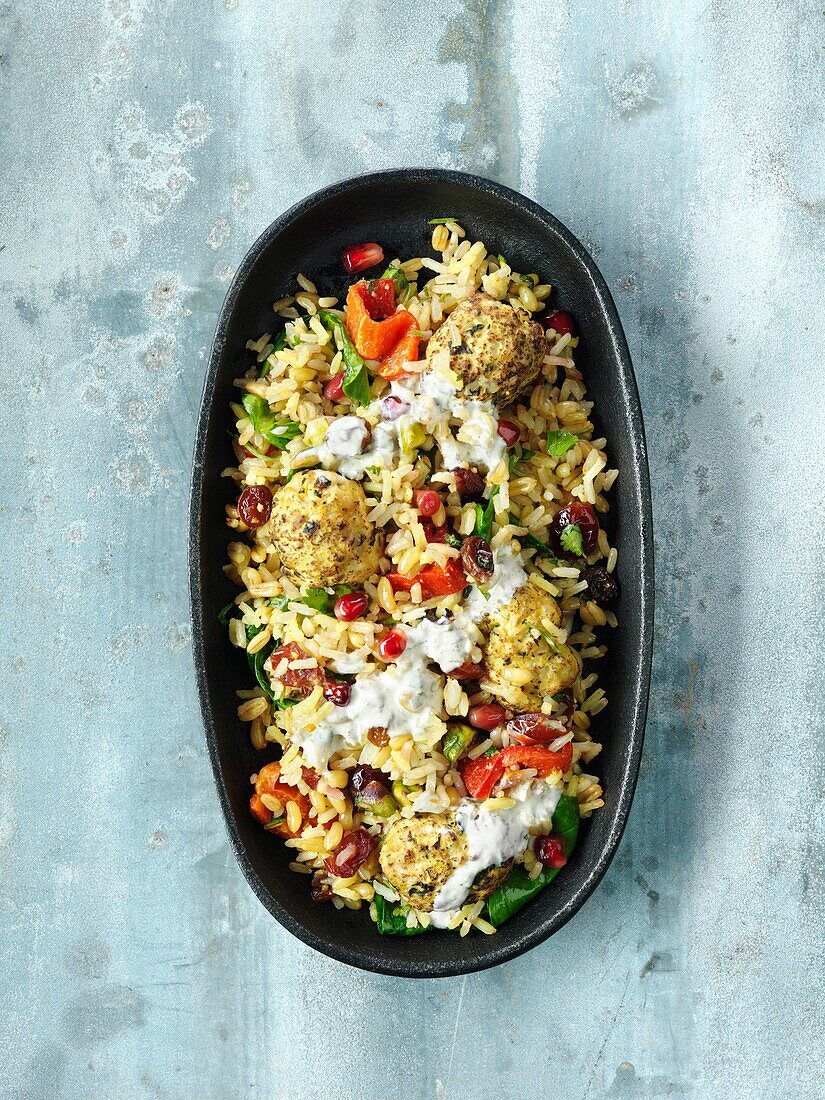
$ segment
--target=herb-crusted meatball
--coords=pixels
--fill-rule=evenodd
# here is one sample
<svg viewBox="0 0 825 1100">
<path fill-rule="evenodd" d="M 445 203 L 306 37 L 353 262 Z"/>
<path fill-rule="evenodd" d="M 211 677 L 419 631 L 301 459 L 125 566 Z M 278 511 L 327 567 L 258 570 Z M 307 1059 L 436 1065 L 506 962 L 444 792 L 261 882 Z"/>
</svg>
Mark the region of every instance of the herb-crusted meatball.
<svg viewBox="0 0 825 1100">
<path fill-rule="evenodd" d="M 501 405 L 509 404 L 528 391 L 539 375 L 545 351 L 545 339 L 541 325 L 533 321 L 529 313 L 480 292 L 458 305 L 430 339 L 427 349 L 427 360 L 446 349 L 449 355 L 449 366 L 463 381 L 462 398 L 492 400 Z M 457 329 L 460 343 L 452 347 Z"/>
<path fill-rule="evenodd" d="M 273 542 L 285 571 L 303 585 L 320 587 L 335 584 L 361 584 L 377 571 L 380 558 L 374 526 L 368 518 L 368 509 L 364 492 L 360 484 L 346 479 L 333 472 L 312 470 L 298 474 L 274 494 L 270 525 Z"/>
<path fill-rule="evenodd" d="M 466 836 L 456 822 L 455 814 L 437 815 L 429 814 L 406 819 L 398 818 L 390 827 L 384 839 L 379 856 L 382 873 L 406 903 L 423 912 L 431 912 L 437 895 L 452 873 L 468 860 L 469 852 Z M 508 875 L 512 865 L 512 859 L 504 865 L 483 870 L 477 877 L 465 900 L 471 902 L 486 898 Z"/>
<path fill-rule="evenodd" d="M 558 626 L 563 618 L 560 609 L 554 598 L 531 585 L 523 585 L 511 600 L 482 626 L 490 630 L 484 649 L 487 671 L 485 687 L 517 711 L 539 711 L 545 699 L 572 685 L 582 668 L 578 655 L 566 645 L 551 639 L 547 633 L 547 626 Z M 523 684 L 515 683 L 507 674 L 511 670 L 525 670 L 531 674 L 530 682 Z M 532 627 L 540 631 L 537 638 Z"/>
</svg>

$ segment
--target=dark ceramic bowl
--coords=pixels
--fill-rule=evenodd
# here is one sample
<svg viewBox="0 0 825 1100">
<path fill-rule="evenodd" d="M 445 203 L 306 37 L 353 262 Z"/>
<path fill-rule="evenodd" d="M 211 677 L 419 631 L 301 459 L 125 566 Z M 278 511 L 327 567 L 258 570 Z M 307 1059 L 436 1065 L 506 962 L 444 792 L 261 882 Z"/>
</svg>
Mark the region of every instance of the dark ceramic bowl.
<svg viewBox="0 0 825 1100">
<path fill-rule="evenodd" d="M 250 885 L 265 906 L 285 928 L 322 953 L 366 970 L 411 977 L 441 977 L 480 970 L 516 957 L 552 935 L 583 905 L 606 871 L 625 827 L 640 764 L 649 687 L 653 613 L 652 525 L 648 469 L 641 411 L 627 346 L 613 300 L 593 260 L 572 233 L 535 203 L 497 183 L 456 172 L 412 169 L 382 172 L 344 181 L 304 199 L 273 222 L 249 250 L 233 281 L 219 317 L 205 383 L 195 446 L 191 504 L 190 577 L 194 656 L 204 724 L 218 793 L 234 852 Z M 605 789 L 605 807 L 586 823 L 573 858 L 558 878 L 493 936 L 432 932 L 416 937 L 380 936 L 367 913 L 316 905 L 310 899 L 308 878 L 288 870 L 289 851 L 255 822 L 248 811 L 249 776 L 274 754 L 255 752 L 236 714 L 236 690 L 250 684 L 244 655 L 231 647 L 217 613 L 237 593 L 221 572 L 230 536 L 223 506 L 233 498 L 233 483 L 219 474 L 234 461 L 227 434 L 232 422 L 227 403 L 238 395 L 231 382 L 248 368 L 247 340 L 273 328 L 272 301 L 291 291 L 298 270 L 315 280 L 322 293 L 341 295 L 349 280 L 340 263 L 341 250 L 351 243 L 378 240 L 389 257 L 431 254 L 429 217 L 455 216 L 469 235 L 504 253 L 516 270 L 541 272 L 555 286 L 553 301 L 573 311 L 582 339 L 576 356 L 609 443 L 610 461 L 620 469 L 607 522 L 611 543 L 618 548 L 621 592 L 618 629 L 609 633 L 610 653 L 598 670 L 611 702 L 595 727 L 605 746 L 595 763 Z"/>
</svg>

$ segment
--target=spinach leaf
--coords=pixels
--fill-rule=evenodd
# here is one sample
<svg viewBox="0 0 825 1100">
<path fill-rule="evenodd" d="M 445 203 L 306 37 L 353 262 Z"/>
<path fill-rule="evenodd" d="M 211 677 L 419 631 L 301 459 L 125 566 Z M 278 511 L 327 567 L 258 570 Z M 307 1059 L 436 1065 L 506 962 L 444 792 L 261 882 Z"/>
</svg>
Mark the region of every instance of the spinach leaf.
<svg viewBox="0 0 825 1100">
<path fill-rule="evenodd" d="M 300 424 L 290 420 L 280 420 L 264 399 L 256 395 L 247 393 L 241 401 L 255 430 L 259 433 L 278 449 L 283 450 L 287 445 L 289 441 L 301 434 L 302 428 Z"/>
<path fill-rule="evenodd" d="M 560 534 L 559 539 L 562 548 L 568 552 L 580 557 L 584 556 L 582 531 L 578 524 L 573 524 L 565 527 Z"/>
<path fill-rule="evenodd" d="M 478 503 L 475 505 L 476 517 L 474 533 L 484 538 L 489 542 L 492 532 L 492 527 L 494 516 L 494 499 L 498 491 L 498 486 L 493 486 L 490 497 L 485 505 Z"/>
<path fill-rule="evenodd" d="M 403 904 L 390 902 L 376 892 L 374 899 L 377 920 L 376 922 L 379 933 L 387 935 L 414 935 L 428 930 L 418 925 L 412 928 L 408 927 L 406 923 L 406 918 L 409 908 Z"/>
<path fill-rule="evenodd" d="M 270 368 L 268 361 L 269 356 L 286 347 L 287 342 L 285 329 L 282 329 L 274 339 L 272 348 L 268 355 L 260 365 L 259 378 L 264 378 L 269 374 Z"/>
<path fill-rule="evenodd" d="M 234 601 L 225 606 L 220 612 L 218 616 L 219 621 L 223 626 L 228 626 L 229 620 L 237 616 L 233 614 L 239 610 Z"/>
<path fill-rule="evenodd" d="M 270 639 L 270 641 L 254 654 L 246 654 L 249 667 L 257 683 L 265 692 L 270 701 L 277 706 L 280 701 L 275 699 L 269 678 L 264 668 L 264 664 L 275 648 L 280 644 L 278 640 Z M 265 628 L 251 625 L 246 627 L 246 633 L 248 642 Z"/>
<path fill-rule="evenodd" d="M 369 404 L 371 397 L 370 382 L 365 361 L 355 348 L 350 338 L 342 319 L 328 310 L 320 310 L 318 316 L 321 323 L 333 337 L 341 353 L 345 365 L 343 387 L 344 393 L 360 406 Z"/>
<path fill-rule="evenodd" d="M 566 454 L 578 441 L 578 437 L 566 431 L 549 431 L 547 437 L 547 454 L 553 456 L 560 457 Z"/>
<path fill-rule="evenodd" d="M 545 867 L 536 879 L 531 880 L 523 866 L 516 866 L 506 880 L 487 899 L 487 913 L 490 923 L 498 927 L 517 912 L 558 874 L 559 868 Z M 552 818 L 552 830 L 562 839 L 565 855 L 569 858 L 576 844 L 580 820 L 577 799 L 562 794 Z"/>
</svg>

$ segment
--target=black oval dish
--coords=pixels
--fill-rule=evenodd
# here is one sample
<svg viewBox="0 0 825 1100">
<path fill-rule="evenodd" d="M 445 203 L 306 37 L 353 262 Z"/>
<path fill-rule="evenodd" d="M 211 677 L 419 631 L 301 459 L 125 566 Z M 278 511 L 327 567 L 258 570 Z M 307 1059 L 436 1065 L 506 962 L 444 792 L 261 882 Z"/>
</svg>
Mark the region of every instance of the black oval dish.
<svg viewBox="0 0 825 1100">
<path fill-rule="evenodd" d="M 285 928 L 323 954 L 370 971 L 410 977 L 440 977 L 482 970 L 520 955 L 558 930 L 585 902 L 604 874 L 623 833 L 639 769 L 649 688 L 653 614 L 652 517 L 643 422 L 631 363 L 617 311 L 603 278 L 581 243 L 559 222 L 532 201 L 492 181 L 451 171 L 413 169 L 381 172 L 344 181 L 309 196 L 277 219 L 251 247 L 233 280 L 219 318 L 206 377 L 195 445 L 190 524 L 190 582 L 194 655 L 202 711 L 217 788 L 234 852 L 246 877 L 259 899 Z M 572 860 L 556 880 L 493 936 L 433 932 L 413 937 L 380 936 L 367 913 L 316 905 L 310 899 L 308 878 L 288 870 L 289 851 L 255 822 L 248 811 L 249 776 L 275 754 L 255 752 L 236 714 L 236 690 L 251 683 L 244 655 L 231 647 L 217 614 L 237 592 L 221 573 L 231 535 L 225 524 L 225 504 L 234 498 L 233 483 L 219 474 L 234 461 L 226 432 L 231 425 L 228 403 L 239 395 L 231 383 L 249 367 L 247 340 L 273 328 L 272 301 L 292 291 L 298 270 L 315 280 L 322 293 L 340 294 L 349 281 L 340 264 L 341 249 L 354 242 L 379 241 L 388 257 L 431 254 L 429 217 L 455 216 L 472 240 L 483 240 L 491 250 L 504 253 L 517 271 L 537 271 L 556 287 L 553 299 L 574 313 L 582 337 L 577 357 L 609 443 L 610 461 L 622 471 L 613 491 L 608 523 L 612 543 L 618 548 L 621 594 L 618 629 L 609 634 L 610 654 L 599 670 L 611 702 L 598 725 L 605 746 L 596 763 L 604 785 L 606 806 L 588 822 Z"/>
</svg>

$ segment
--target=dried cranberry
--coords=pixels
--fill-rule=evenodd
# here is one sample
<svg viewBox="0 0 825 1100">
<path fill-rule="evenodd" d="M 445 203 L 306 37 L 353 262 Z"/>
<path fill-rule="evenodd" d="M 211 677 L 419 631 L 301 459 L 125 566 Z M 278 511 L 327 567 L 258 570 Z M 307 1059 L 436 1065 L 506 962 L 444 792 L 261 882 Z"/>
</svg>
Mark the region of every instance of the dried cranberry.
<svg viewBox="0 0 825 1100">
<path fill-rule="evenodd" d="M 569 720 L 572 716 L 575 706 L 575 699 L 572 689 L 567 688 L 553 696 L 554 701 L 559 705 L 559 710 L 555 712 L 557 717 Z"/>
<path fill-rule="evenodd" d="M 373 837 L 363 829 L 356 829 L 344 835 L 343 839 L 332 855 L 325 860 L 325 867 L 331 874 L 343 878 L 351 878 L 372 853 L 375 842 Z"/>
<path fill-rule="evenodd" d="M 557 835 L 551 834 L 535 838 L 534 847 L 535 856 L 544 866 L 558 869 L 564 866 L 567 861 L 564 851 L 563 841 Z"/>
<path fill-rule="evenodd" d="M 383 661 L 390 661 L 395 660 L 402 655 L 406 647 L 406 637 L 400 630 L 394 630 L 384 636 L 378 645 L 378 652 Z"/>
<path fill-rule="evenodd" d="M 465 541 L 461 547 L 460 558 L 465 571 L 470 576 L 480 585 L 488 583 L 493 577 L 495 566 L 495 561 L 492 549 L 489 542 L 481 536 L 473 536 Z"/>
<path fill-rule="evenodd" d="M 323 692 L 324 698 L 339 707 L 344 707 L 348 705 L 351 693 L 351 686 L 348 682 L 328 679 L 324 687 Z"/>
<path fill-rule="evenodd" d="M 273 500 L 272 491 L 265 485 L 247 486 L 242 492 L 239 498 L 237 507 L 241 519 L 249 529 L 255 529 L 266 523 L 270 518 Z"/>
<path fill-rule="evenodd" d="M 452 471 L 455 479 L 456 490 L 463 501 L 478 501 L 482 499 L 485 486 L 485 480 L 480 474 L 469 469 L 457 468 Z"/>
<path fill-rule="evenodd" d="M 558 335 L 573 334 L 575 326 L 572 315 L 567 310 L 556 310 L 546 315 L 543 321 L 544 328 L 551 328 L 555 330 Z"/>
<path fill-rule="evenodd" d="M 507 447 L 512 447 L 519 441 L 521 432 L 519 426 L 512 421 L 505 419 L 500 419 L 498 422 L 497 431 L 498 435 L 502 438 Z"/>
<path fill-rule="evenodd" d="M 364 789 L 370 782 L 380 782 L 386 785 L 386 777 L 380 770 L 376 769 L 369 765 L 359 765 L 352 770 L 349 779 L 349 785 L 353 793 L 357 793 Z"/>
<path fill-rule="evenodd" d="M 334 609 L 335 617 L 344 622 L 351 622 L 361 617 L 367 609 L 369 601 L 365 593 L 351 593 L 340 596 L 335 602 Z"/>
<path fill-rule="evenodd" d="M 597 544 L 599 525 L 595 510 L 591 504 L 579 501 L 573 501 L 558 511 L 552 520 L 551 529 L 556 539 L 557 545 L 560 546 L 559 539 L 563 530 L 569 526 L 578 526 L 581 532 L 583 547 L 585 555 L 590 554 Z"/>
<path fill-rule="evenodd" d="M 322 904 L 331 901 L 333 894 L 330 884 L 326 881 L 322 872 L 316 871 L 312 878 L 310 893 L 312 901 L 318 904 Z"/>
<path fill-rule="evenodd" d="M 449 672 L 449 676 L 454 679 L 461 681 L 475 681 L 481 679 L 485 673 L 485 666 L 480 663 L 465 662 Z"/>
<path fill-rule="evenodd" d="M 305 784 L 312 789 L 316 789 L 321 778 L 317 771 L 311 767 L 303 766 L 302 769 L 302 778 Z"/>
<path fill-rule="evenodd" d="M 586 570 L 584 576 L 590 596 L 599 605 L 610 604 L 618 597 L 618 584 L 614 577 L 602 566 L 594 566 Z"/>
<path fill-rule="evenodd" d="M 470 708 L 468 715 L 469 722 L 475 727 L 486 731 L 490 731 L 498 727 L 505 720 L 505 710 L 500 704 L 489 703 L 476 705 Z"/>
<path fill-rule="evenodd" d="M 438 493 L 433 490 L 426 489 L 414 491 L 414 498 L 417 509 L 422 516 L 429 517 L 435 515 L 441 507 L 441 499 Z"/>
<path fill-rule="evenodd" d="M 540 743 L 545 744 L 553 741 L 567 732 L 565 727 L 559 720 L 539 712 L 525 712 L 510 719 L 506 722 L 505 729 L 511 740 L 521 744 Z"/>
<path fill-rule="evenodd" d="M 383 747 L 389 743 L 389 737 L 388 730 L 384 727 L 376 726 L 370 728 L 367 734 L 367 739 L 373 744 L 379 747 Z"/>
<path fill-rule="evenodd" d="M 324 395 L 328 400 L 336 402 L 341 401 L 344 396 L 343 384 L 344 380 L 344 372 L 340 371 L 324 386 Z"/>
<path fill-rule="evenodd" d="M 424 520 L 422 525 L 427 543 L 446 543 L 449 530 L 446 524 L 437 528 L 430 520 Z"/>
<path fill-rule="evenodd" d="M 369 268 L 381 263 L 384 257 L 384 252 L 380 245 L 374 242 L 366 242 L 362 244 L 350 246 L 343 251 L 342 256 L 343 267 L 350 273 L 355 273 Z"/>
<path fill-rule="evenodd" d="M 287 687 L 302 696 L 308 695 L 317 684 L 324 684 L 327 678 L 325 672 L 319 666 L 307 669 L 287 669 L 276 678 Z M 293 641 L 277 647 L 270 656 L 270 666 L 273 671 L 285 657 L 288 662 L 300 660 L 307 658 L 309 654 Z"/>
</svg>

